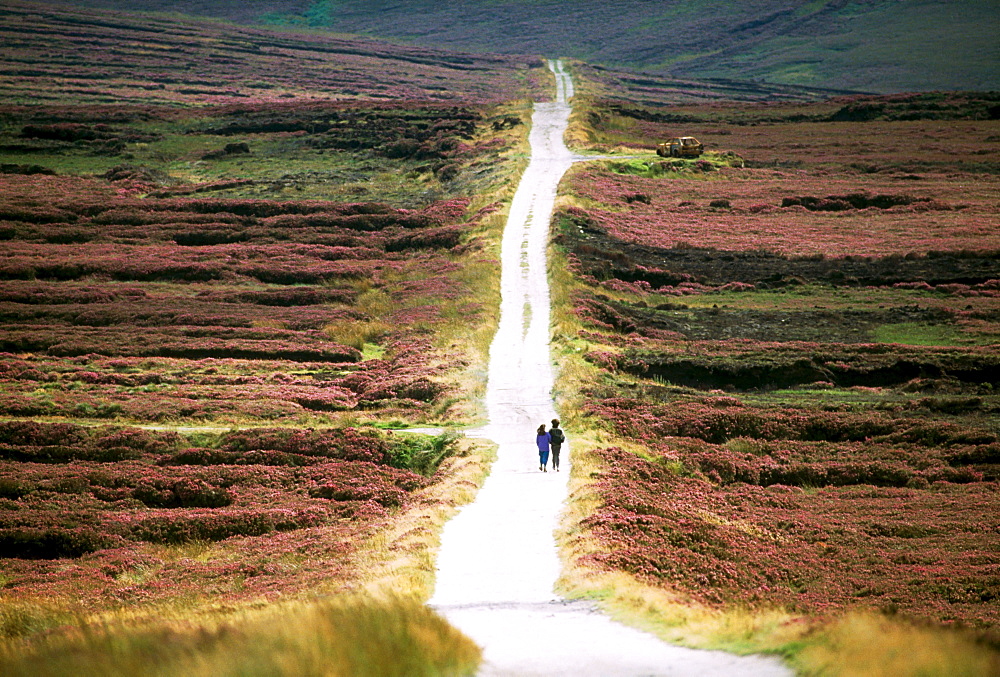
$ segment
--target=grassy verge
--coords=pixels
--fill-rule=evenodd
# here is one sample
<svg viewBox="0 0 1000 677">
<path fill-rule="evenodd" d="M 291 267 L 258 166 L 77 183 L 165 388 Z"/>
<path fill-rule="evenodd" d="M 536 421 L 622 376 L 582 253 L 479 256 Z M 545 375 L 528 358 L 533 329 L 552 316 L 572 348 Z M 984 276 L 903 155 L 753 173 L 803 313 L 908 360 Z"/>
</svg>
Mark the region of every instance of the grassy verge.
<svg viewBox="0 0 1000 677">
<path fill-rule="evenodd" d="M 501 134 L 507 149 L 501 159 L 488 169 L 475 167 L 457 180 L 473 184 L 482 175 L 490 175 L 490 190 L 476 193 L 467 209 L 468 215 L 478 215 L 466 240 L 476 243 L 475 248 L 458 256 L 459 269 L 453 275 L 469 292 L 461 307 L 455 304 L 446 311 L 450 321 L 436 327 L 435 345 L 441 351 L 462 353 L 461 365 L 449 373 L 448 384 L 455 390 L 464 394 L 461 400 L 449 403 L 452 415 L 466 422 L 483 422 L 485 413 L 481 403 L 485 395 L 490 344 L 498 326 L 500 298 L 500 244 L 512 200 L 521 176 L 530 158 L 528 135 L 530 131 L 531 102 L 521 101 L 494 110 L 491 119 L 498 121 L 518 119 L 528 123 L 517 125 Z M 469 317 L 464 309 L 470 306 L 466 299 L 481 309 L 475 317 Z M 441 300 L 431 300 L 440 305 Z"/>
<path fill-rule="evenodd" d="M 491 464 L 495 457 L 495 445 L 463 438 L 457 442 L 458 448 L 455 454 L 446 459 L 437 472 L 438 481 L 420 493 L 413 506 L 398 517 L 389 528 L 377 534 L 362 545 L 357 570 L 365 572 L 363 589 L 376 597 L 391 595 L 411 596 L 421 600 L 429 599 L 433 591 L 436 555 L 440 544 L 440 535 L 444 525 L 456 512 L 459 507 L 472 501 L 488 475 Z"/>
</svg>

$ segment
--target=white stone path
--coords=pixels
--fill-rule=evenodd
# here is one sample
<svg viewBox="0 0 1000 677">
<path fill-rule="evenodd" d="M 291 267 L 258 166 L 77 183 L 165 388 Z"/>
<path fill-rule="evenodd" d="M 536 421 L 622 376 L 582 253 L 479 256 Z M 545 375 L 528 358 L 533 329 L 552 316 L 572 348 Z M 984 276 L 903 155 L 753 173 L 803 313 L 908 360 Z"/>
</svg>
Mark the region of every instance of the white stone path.
<svg viewBox="0 0 1000 677">
<path fill-rule="evenodd" d="M 557 102 L 535 104 L 530 137 L 531 159 L 514 197 L 502 244 L 501 313 L 499 327 L 491 347 L 486 402 L 490 421 L 481 434 L 499 444 L 498 458 L 475 501 L 461 510 L 445 527 L 438 562 L 436 590 L 430 604 L 484 648 L 482 675 L 792 675 L 777 660 L 679 648 L 609 619 L 589 603 L 565 601 L 552 591 L 561 567 L 553 534 L 566 496 L 572 450 L 564 446 L 562 472 L 539 472 L 533 431 L 556 416 L 551 395 L 553 376 L 549 347 L 550 300 L 546 269 L 546 249 L 557 184 L 575 159 L 562 140 L 569 120 L 573 83 L 560 62 L 549 62 L 558 84 Z"/>
</svg>

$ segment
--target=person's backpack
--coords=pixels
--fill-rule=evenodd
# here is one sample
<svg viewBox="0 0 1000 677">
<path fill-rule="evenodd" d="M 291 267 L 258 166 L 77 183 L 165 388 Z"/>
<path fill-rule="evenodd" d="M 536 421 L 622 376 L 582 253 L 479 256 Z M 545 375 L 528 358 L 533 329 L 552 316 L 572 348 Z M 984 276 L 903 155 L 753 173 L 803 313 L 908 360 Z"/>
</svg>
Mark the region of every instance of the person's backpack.
<svg viewBox="0 0 1000 677">
<path fill-rule="evenodd" d="M 550 439 L 551 443 L 556 444 L 561 444 L 565 441 L 565 437 L 562 430 L 559 428 L 552 428 L 550 431 Z"/>
</svg>

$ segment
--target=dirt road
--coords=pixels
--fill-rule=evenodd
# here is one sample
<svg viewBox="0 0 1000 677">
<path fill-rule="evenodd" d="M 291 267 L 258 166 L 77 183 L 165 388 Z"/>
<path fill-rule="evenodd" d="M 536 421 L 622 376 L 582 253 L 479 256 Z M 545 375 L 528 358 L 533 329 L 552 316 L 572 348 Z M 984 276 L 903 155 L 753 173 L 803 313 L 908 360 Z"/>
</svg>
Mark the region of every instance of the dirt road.
<svg viewBox="0 0 1000 677">
<path fill-rule="evenodd" d="M 557 102 L 536 104 L 532 120 L 531 159 L 515 195 L 502 242 L 502 295 L 500 327 L 491 346 L 487 403 L 490 422 L 481 434 L 499 443 L 498 459 L 476 500 L 445 525 L 439 558 L 436 591 L 430 603 L 484 648 L 483 675 L 791 675 L 775 660 L 677 648 L 606 618 L 588 603 L 564 601 L 552 591 L 561 567 L 553 534 L 566 495 L 572 451 L 565 448 L 562 472 L 539 472 L 533 431 L 556 416 L 551 395 L 553 376 L 549 350 L 549 291 L 546 272 L 546 245 L 557 185 L 576 157 L 564 146 L 563 135 L 568 123 L 573 84 L 560 62 L 550 62 L 558 84 Z"/>
</svg>

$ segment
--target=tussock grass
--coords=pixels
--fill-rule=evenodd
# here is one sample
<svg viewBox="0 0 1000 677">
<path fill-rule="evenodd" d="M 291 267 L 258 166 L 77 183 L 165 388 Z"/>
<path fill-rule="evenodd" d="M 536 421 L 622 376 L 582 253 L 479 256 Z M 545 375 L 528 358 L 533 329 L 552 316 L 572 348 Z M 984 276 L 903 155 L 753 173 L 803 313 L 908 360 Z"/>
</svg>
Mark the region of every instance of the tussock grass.
<svg viewBox="0 0 1000 677">
<path fill-rule="evenodd" d="M 251 320 L 250 327 L 259 328 L 284 329 L 288 329 L 288 322 L 280 320 L 272 320 L 267 319 L 263 320 Z"/>
<path fill-rule="evenodd" d="M 574 150 L 583 150 L 590 149 L 600 142 L 594 123 L 595 117 L 599 110 L 598 101 L 614 93 L 596 80 L 586 78 L 589 69 L 581 67 L 583 63 L 572 60 L 564 60 L 564 64 L 573 73 L 575 95 L 573 99 L 573 107 L 564 139 L 567 145 Z"/>
<path fill-rule="evenodd" d="M 389 293 L 382 289 L 374 288 L 369 288 L 362 292 L 358 297 L 356 301 L 355 306 L 358 311 L 373 317 L 379 318 L 383 317 L 391 312 L 395 309 L 395 305 Z"/>
<path fill-rule="evenodd" d="M 598 141 L 598 134 L 592 123 L 596 108 L 592 100 L 578 93 L 574 100 L 573 110 L 570 116 L 569 125 L 564 136 L 567 146 L 575 150 L 591 149 Z"/>
<path fill-rule="evenodd" d="M 669 642 L 695 648 L 723 650 L 738 654 L 764 653 L 785 654 L 806 636 L 810 626 L 793 615 L 781 610 L 713 609 L 696 604 L 667 590 L 652 588 L 623 573 L 578 572 L 573 577 L 561 579 L 566 591 L 574 597 L 594 599 L 615 619 L 652 633 Z"/>
<path fill-rule="evenodd" d="M 376 343 L 393 329 L 389 324 L 381 320 L 357 320 L 355 321 L 344 321 L 330 323 L 323 328 L 323 333 L 333 342 L 361 350 L 365 349 L 366 344 Z"/>
<path fill-rule="evenodd" d="M 565 138 L 567 145 L 577 151 L 591 151 L 606 154 L 632 155 L 637 153 L 634 129 L 636 125 L 635 120 L 610 113 L 607 108 L 598 103 L 600 97 L 598 88 L 590 83 L 583 85 L 583 95 L 578 87 Z M 645 146 L 647 152 L 656 151 L 650 146 Z M 655 155 L 650 156 L 656 160 Z"/>
<path fill-rule="evenodd" d="M 76 617 L 74 610 L 60 606 L 50 601 L 12 601 L 6 600 L 0 607 L 0 642 L 3 638 L 14 640 L 51 631 L 55 629 L 72 623 Z"/>
<path fill-rule="evenodd" d="M 936 675 L 952 677 L 974 677 L 1000 674 L 1000 652 L 963 631 L 916 625 L 900 619 L 863 612 L 849 613 L 821 630 L 793 660 L 793 664 L 804 675 L 847 677 L 895 677 L 901 675 Z"/>
<path fill-rule="evenodd" d="M 222 617 L 139 622 L 123 614 L 50 634 L 28 646 L 14 644 L 0 645 L 0 673 L 13 677 L 148 675 L 192 677 L 230 675 L 452 675 L 473 674 L 480 660 L 480 648 L 430 609 L 410 598 L 369 599 L 343 598 L 304 603 L 291 603 L 260 610 L 248 610 Z"/>
<path fill-rule="evenodd" d="M 498 321 L 500 290 L 500 277 L 495 261 L 484 259 L 480 256 L 465 256 L 460 259 L 460 268 L 451 274 L 452 278 L 469 290 L 473 303 L 478 305 L 476 315 L 470 315 L 467 298 L 460 302 L 433 300 L 438 306 L 443 317 L 449 321 L 436 327 L 435 344 L 442 348 L 460 347 L 469 352 L 469 356 L 478 358 L 487 355 Z"/>
<path fill-rule="evenodd" d="M 581 391 L 584 385 L 598 378 L 599 369 L 583 360 L 582 356 L 592 347 L 590 343 L 577 337 L 582 326 L 573 311 L 572 292 L 580 285 L 571 273 L 565 254 L 560 247 L 550 245 L 547 254 L 551 304 L 551 314 L 550 325 L 552 354 L 558 370 L 558 375 L 553 390 L 557 410 L 565 428 L 577 435 L 593 429 L 593 422 L 580 417 L 582 401 Z M 562 205 L 566 197 L 560 195 L 558 204 Z"/>
</svg>

